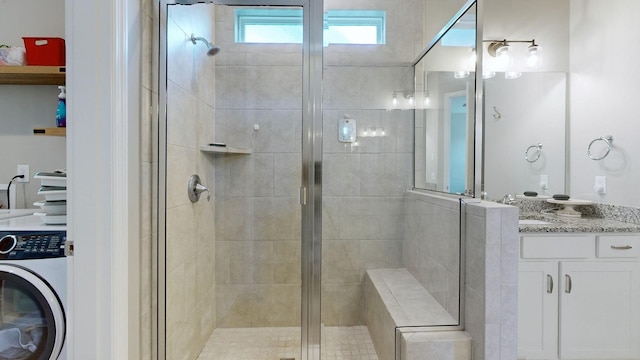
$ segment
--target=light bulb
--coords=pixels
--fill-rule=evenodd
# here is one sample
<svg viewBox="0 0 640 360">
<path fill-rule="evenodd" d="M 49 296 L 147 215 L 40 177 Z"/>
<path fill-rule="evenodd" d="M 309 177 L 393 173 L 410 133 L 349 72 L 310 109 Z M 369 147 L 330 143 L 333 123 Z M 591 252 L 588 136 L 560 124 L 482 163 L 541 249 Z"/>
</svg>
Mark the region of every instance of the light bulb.
<svg viewBox="0 0 640 360">
<path fill-rule="evenodd" d="M 413 106 L 414 104 L 414 95 L 412 94 L 408 96 L 408 102 L 410 106 Z"/>
<path fill-rule="evenodd" d="M 518 78 L 522 76 L 522 74 L 521 72 L 511 71 L 507 71 L 509 72 L 505 72 L 505 79 L 514 79 Z"/>
<path fill-rule="evenodd" d="M 539 45 L 533 44 L 527 48 L 529 53 L 527 59 L 527 65 L 533 68 L 537 68 L 540 66 L 541 62 L 541 48 Z"/>
<path fill-rule="evenodd" d="M 430 105 L 431 101 L 429 93 L 428 92 L 425 94 L 424 103 L 425 107 Z"/>
<path fill-rule="evenodd" d="M 393 107 L 397 107 L 398 105 L 398 100 L 397 95 L 395 92 L 392 97 L 392 103 Z"/>
<path fill-rule="evenodd" d="M 511 57 L 509 51 L 509 46 L 505 44 L 496 49 L 496 57 L 498 66 L 503 67 L 501 68 L 506 68 L 511 65 Z"/>
<path fill-rule="evenodd" d="M 467 77 L 469 76 L 469 72 L 467 71 L 455 71 L 454 74 L 454 78 L 458 79 L 462 79 Z"/>
<path fill-rule="evenodd" d="M 483 72 L 483 79 L 488 79 L 493 78 L 496 74 L 495 72 L 491 71 L 487 71 Z"/>
<path fill-rule="evenodd" d="M 472 48 L 471 50 L 471 54 L 469 58 L 469 67 L 474 69 L 476 64 L 477 58 L 476 50 Z"/>
</svg>

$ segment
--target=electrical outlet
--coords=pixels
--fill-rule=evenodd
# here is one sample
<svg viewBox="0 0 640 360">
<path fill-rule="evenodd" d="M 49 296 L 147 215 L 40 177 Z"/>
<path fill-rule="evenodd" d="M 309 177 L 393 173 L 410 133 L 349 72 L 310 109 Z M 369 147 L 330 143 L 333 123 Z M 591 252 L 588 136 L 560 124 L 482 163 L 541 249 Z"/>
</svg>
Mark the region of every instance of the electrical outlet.
<svg viewBox="0 0 640 360">
<path fill-rule="evenodd" d="M 17 165 L 17 170 L 16 174 L 19 175 L 24 175 L 24 178 L 17 178 L 15 182 L 26 183 L 30 182 L 30 178 L 29 173 L 30 175 L 29 169 L 29 165 Z"/>
<path fill-rule="evenodd" d="M 595 176 L 595 180 L 594 189 L 595 192 L 601 194 L 606 194 L 607 190 L 606 183 L 606 176 Z"/>
<path fill-rule="evenodd" d="M 540 177 L 539 187 L 543 190 L 547 190 L 548 188 L 548 175 L 546 174 L 541 174 Z"/>
</svg>

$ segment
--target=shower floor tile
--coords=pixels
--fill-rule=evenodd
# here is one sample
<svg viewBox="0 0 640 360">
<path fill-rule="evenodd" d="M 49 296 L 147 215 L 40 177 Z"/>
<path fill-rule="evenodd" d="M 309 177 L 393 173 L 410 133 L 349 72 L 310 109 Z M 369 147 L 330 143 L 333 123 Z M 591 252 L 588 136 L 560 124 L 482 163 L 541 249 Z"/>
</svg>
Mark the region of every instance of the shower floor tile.
<svg viewBox="0 0 640 360">
<path fill-rule="evenodd" d="M 200 354 L 197 360 L 269 360 L 292 359 L 300 360 L 300 329 L 293 327 L 273 327 L 271 328 L 220 328 L 215 330 Z M 323 327 L 322 360 L 378 360 L 368 330 L 365 326 L 353 326 L 351 327 Z"/>
</svg>

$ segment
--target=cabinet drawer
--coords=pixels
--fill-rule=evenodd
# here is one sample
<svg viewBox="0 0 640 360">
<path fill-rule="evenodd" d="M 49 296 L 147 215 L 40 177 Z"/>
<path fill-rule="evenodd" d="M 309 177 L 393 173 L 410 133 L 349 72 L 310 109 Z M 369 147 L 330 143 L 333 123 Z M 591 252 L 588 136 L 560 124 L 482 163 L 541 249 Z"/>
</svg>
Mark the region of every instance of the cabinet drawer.
<svg viewBox="0 0 640 360">
<path fill-rule="evenodd" d="M 579 236 L 568 235 L 566 236 L 522 236 L 521 241 L 521 256 L 523 259 L 560 258 L 579 259 L 584 258 L 593 258 L 595 254 L 595 237 L 587 235 Z"/>
<path fill-rule="evenodd" d="M 601 258 L 636 258 L 640 256 L 640 236 L 636 235 L 631 236 L 617 235 L 603 235 L 597 237 L 597 256 Z"/>
</svg>

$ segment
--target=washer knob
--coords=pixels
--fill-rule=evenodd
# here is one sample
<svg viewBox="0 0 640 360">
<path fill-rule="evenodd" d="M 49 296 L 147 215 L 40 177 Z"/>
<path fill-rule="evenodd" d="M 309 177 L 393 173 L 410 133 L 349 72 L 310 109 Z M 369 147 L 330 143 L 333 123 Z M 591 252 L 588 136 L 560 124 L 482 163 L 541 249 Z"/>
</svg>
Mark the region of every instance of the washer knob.
<svg viewBox="0 0 640 360">
<path fill-rule="evenodd" d="M 9 253 L 16 247 L 17 243 L 17 237 L 14 235 L 5 235 L 4 237 L 0 238 L 0 254 L 4 255 Z"/>
</svg>

